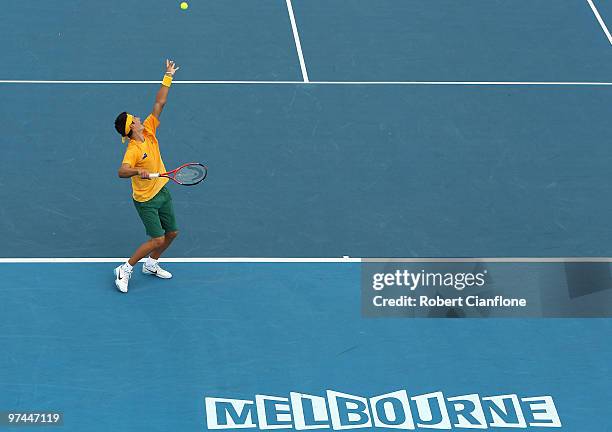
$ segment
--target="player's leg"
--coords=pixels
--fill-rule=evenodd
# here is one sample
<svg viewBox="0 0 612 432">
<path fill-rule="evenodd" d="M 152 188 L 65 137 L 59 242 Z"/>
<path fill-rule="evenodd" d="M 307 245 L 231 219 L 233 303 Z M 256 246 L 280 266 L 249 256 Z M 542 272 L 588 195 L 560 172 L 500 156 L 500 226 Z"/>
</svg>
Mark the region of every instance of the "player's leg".
<svg viewBox="0 0 612 432">
<path fill-rule="evenodd" d="M 165 236 L 158 236 L 160 237 L 155 237 L 141 244 L 127 262 L 132 266 L 135 266 L 141 259 L 146 257 L 154 251 L 162 247 L 166 240 Z"/>
<path fill-rule="evenodd" d="M 134 253 L 128 261 L 129 264 L 133 266 L 141 259 L 147 256 L 155 250 L 163 246 L 165 240 L 165 232 L 160 215 L 160 209 L 165 201 L 161 190 L 154 198 L 144 203 L 134 202 L 139 215 L 145 227 L 146 233 L 150 238 L 147 242 L 143 243 Z"/>
<path fill-rule="evenodd" d="M 160 245 L 152 251 L 151 251 L 150 255 L 146 260 L 142 268 L 142 272 L 145 274 L 150 274 L 164 279 L 168 279 L 172 277 L 172 274 L 168 271 L 164 269 L 159 265 L 158 260 L 161 255 L 165 250 L 170 245 L 172 241 L 176 236 L 178 232 L 175 231 L 173 232 L 166 233 Z"/>
<path fill-rule="evenodd" d="M 160 198 L 158 212 L 159 221 L 164 231 L 164 239 L 163 243 L 153 250 L 143 266 L 143 273 L 148 274 L 152 274 L 165 279 L 173 277 L 171 273 L 161 268 L 157 261 L 163 253 L 177 236 L 178 232 L 172 202 L 172 198 L 168 189 L 164 187 L 155 198 Z"/>
<path fill-rule="evenodd" d="M 178 234 L 178 229 L 174 212 L 172 198 L 168 189 L 164 187 L 160 192 L 159 195 L 163 200 L 158 210 L 159 218 L 160 222 L 165 234 L 164 237 L 164 241 L 162 245 L 154 250 L 151 254 L 151 258 L 155 260 L 159 259 L 163 252 L 167 249 Z"/>
<path fill-rule="evenodd" d="M 178 235 L 178 231 L 172 231 L 170 232 L 166 232 L 163 238 L 163 242 L 150 253 L 150 257 L 155 260 L 158 260 L 164 251 L 169 247 L 172 242 Z"/>
<path fill-rule="evenodd" d="M 149 255 L 152 251 L 161 246 L 164 242 L 165 238 L 158 212 L 158 206 L 155 196 L 152 200 L 142 203 L 134 201 L 134 204 L 141 219 L 145 227 L 147 235 L 151 238 L 139 246 L 127 262 L 115 269 L 115 283 L 118 289 L 122 292 L 127 292 L 129 280 L 133 270 L 133 266 L 141 259 Z"/>
<path fill-rule="evenodd" d="M 151 239 L 141 244 L 127 262 L 114 269 L 116 287 L 122 292 L 128 292 L 128 285 L 132 274 L 133 268 L 139 260 L 149 255 L 151 251 L 163 244 L 164 240 L 164 236 L 152 238 Z"/>
</svg>

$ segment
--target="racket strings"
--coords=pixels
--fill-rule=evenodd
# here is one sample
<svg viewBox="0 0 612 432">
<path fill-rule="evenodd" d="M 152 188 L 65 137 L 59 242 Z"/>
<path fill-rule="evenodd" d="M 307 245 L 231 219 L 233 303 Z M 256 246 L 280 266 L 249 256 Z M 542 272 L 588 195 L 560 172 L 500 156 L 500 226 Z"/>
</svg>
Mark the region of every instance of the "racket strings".
<svg viewBox="0 0 612 432">
<path fill-rule="evenodd" d="M 175 178 L 179 183 L 184 184 L 193 184 L 197 183 L 203 179 L 206 175 L 206 170 L 203 166 L 199 165 L 189 165 L 182 168 L 176 173 Z"/>
</svg>

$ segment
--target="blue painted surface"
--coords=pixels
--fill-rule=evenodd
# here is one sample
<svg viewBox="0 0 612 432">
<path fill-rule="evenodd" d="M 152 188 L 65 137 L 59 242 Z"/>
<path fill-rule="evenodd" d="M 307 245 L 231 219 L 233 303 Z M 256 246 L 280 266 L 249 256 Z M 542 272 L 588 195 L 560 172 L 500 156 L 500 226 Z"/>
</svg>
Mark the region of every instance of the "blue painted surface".
<svg viewBox="0 0 612 432">
<path fill-rule="evenodd" d="M 610 32 L 612 25 L 612 3 L 607 0 L 593 0 L 593 3 L 604 22 Z M 593 13 L 593 19 L 597 24 L 597 26 L 600 32 L 600 37 L 604 44 L 610 44 L 605 33 L 601 26 L 597 21 L 597 19 Z"/>
<path fill-rule="evenodd" d="M 167 254 L 174 256 L 611 256 L 612 235 L 608 225 L 612 195 L 609 170 L 612 160 L 612 148 L 609 144 L 610 90 L 601 88 L 357 87 L 315 86 L 174 86 L 158 134 L 167 168 L 189 161 L 201 161 L 210 165 L 209 179 L 195 188 L 171 186 L 181 235 Z M 150 110 L 157 86 L 3 86 L 4 99 L 18 102 L 0 105 L 0 115 L 10 126 L 0 137 L 3 153 L 0 165 L 4 206 L 0 210 L 5 246 L 0 252 L 2 256 L 127 256 L 146 236 L 132 204 L 129 182 L 115 175 L 125 150 L 112 126 L 116 113 L 126 110 L 145 116 Z M 84 134 L 68 134 L 77 109 Z M 28 168 L 28 180 L 23 179 L 23 166 Z"/>
<path fill-rule="evenodd" d="M 180 80 L 295 80 L 301 77 L 285 1 L 192 1 L 187 12 L 179 8 L 180 1 L 170 0 L 112 0 L 101 3 L 94 3 L 84 0 L 53 2 L 42 0 L 28 0 L 21 2 L 5 2 L 0 19 L 0 37 L 3 41 L 3 59 L 12 66 L 0 74 L 3 79 L 92 80 L 160 80 L 164 71 L 163 60 L 172 57 L 181 67 Z"/>
<path fill-rule="evenodd" d="M 167 264 L 175 278 L 165 281 L 136 273 L 127 296 L 116 292 L 110 274 L 114 264 L 93 264 L 1 265 L 3 276 L 12 282 L 0 287 L 0 339 L 5 348 L 0 356 L 0 406 L 10 409 L 56 409 L 66 412 L 65 431 L 129 431 L 202 430 L 204 426 L 203 396 L 251 398 L 256 394 L 286 396 L 290 390 L 322 395 L 328 389 L 368 396 L 405 388 L 411 395 L 441 390 L 450 396 L 475 392 L 485 395 L 516 393 L 526 396 L 553 394 L 566 431 L 597 430 L 606 421 L 611 390 L 610 371 L 612 352 L 609 342 L 611 320 L 468 320 L 362 319 L 360 313 L 359 264 Z"/>
<path fill-rule="evenodd" d="M 182 235 L 169 252 L 169 256 L 611 256 L 609 167 L 612 160 L 607 126 L 610 113 L 608 88 L 541 87 L 505 88 L 460 87 L 196 86 L 174 85 L 159 133 L 164 158 L 169 168 L 195 159 L 211 166 L 207 183 L 193 189 L 172 188 Z M 296 15 L 312 79 L 452 79 L 607 80 L 612 73 L 608 45 L 588 5 L 581 1 L 451 2 L 392 1 L 368 2 L 359 0 L 326 2 L 295 2 Z M 126 256 L 145 237 L 130 200 L 129 183 L 115 178 L 123 149 L 111 124 L 119 111 L 127 110 L 146 117 L 151 108 L 157 85 L 59 86 L 3 85 L 0 115 L 8 126 L 0 137 L 3 205 L 0 211 L 5 243 L 0 256 Z M 181 66 L 180 79 L 299 79 L 299 70 L 284 1 L 194 2 L 186 13 L 173 2 L 150 2 L 143 8 L 139 3 L 111 2 L 95 10 L 83 1 L 60 7 L 38 0 L 5 5 L 0 32 L 5 32 L 6 78 L 50 79 L 155 79 L 165 57 L 175 57 Z M 139 69 L 121 63 L 127 37 L 139 48 L 132 53 Z M 140 19 L 128 27 L 125 16 L 136 12 Z M 28 181 L 23 181 L 23 167 L 28 166 Z M 607 3 L 599 6 L 605 16 Z"/>
<path fill-rule="evenodd" d="M 331 2 L 323 0 L 296 0 L 295 5 L 304 53 L 311 79 L 323 80 L 381 81 L 608 81 L 612 71 L 612 59 L 609 54 L 610 45 L 585 0 L 558 1 L 544 0 L 483 0 L 465 1 L 443 0 L 432 2 L 417 0 L 340 0 Z M 597 1 L 605 11 L 609 6 L 607 1 Z"/>
<path fill-rule="evenodd" d="M 172 187 L 181 234 L 168 256 L 611 256 L 610 204 L 609 88 L 326 87 L 322 86 L 175 86 L 158 132 L 167 167 L 196 159 L 210 165 L 210 177 L 197 189 Z M 553 394 L 566 430 L 602 430 L 610 397 L 610 320 L 361 320 L 357 264 L 172 264 L 175 278 L 168 282 L 137 275 L 127 297 L 115 292 L 110 264 L 0 265 L 0 409 L 57 409 L 66 412 L 66 431 L 202 430 L 204 395 L 252 398 L 255 393 L 285 395 L 291 390 L 320 394 L 330 388 L 366 396 L 405 388 L 412 394 L 441 390 L 448 394 Z M 611 80 L 610 47 L 585 1 L 343 1 L 293 0 L 306 59 L 312 80 Z M 0 17 L 4 67 L 1 79 L 159 80 L 164 57 L 176 58 L 182 80 L 297 80 L 301 78 L 284 0 L 192 2 L 186 13 L 173 1 L 131 1 L 95 3 L 80 1 L 59 4 L 42 1 L 6 2 Z M 117 113 L 126 109 L 143 116 L 150 111 L 157 85 L 62 86 L 1 85 L 0 228 L 4 244 L 0 256 L 126 256 L 146 237 L 130 201 L 129 183 L 116 177 L 123 150 L 112 124 Z M 609 2 L 597 1 L 604 18 L 612 16 Z M 138 68 L 126 65 L 128 52 Z"/>
</svg>

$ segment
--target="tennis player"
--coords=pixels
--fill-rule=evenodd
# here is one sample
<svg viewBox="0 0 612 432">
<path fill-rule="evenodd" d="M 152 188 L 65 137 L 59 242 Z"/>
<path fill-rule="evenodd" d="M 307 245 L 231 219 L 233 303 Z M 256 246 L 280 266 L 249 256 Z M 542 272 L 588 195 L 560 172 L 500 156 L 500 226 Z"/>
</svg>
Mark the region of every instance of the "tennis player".
<svg viewBox="0 0 612 432">
<path fill-rule="evenodd" d="M 165 105 L 174 74 L 179 68 L 174 61 L 166 60 L 166 71 L 155 101 L 152 112 L 144 121 L 126 112 L 119 114 L 115 121 L 115 128 L 122 137 L 122 141 L 129 140 L 122 163 L 118 171 L 119 178 L 131 178 L 133 194 L 133 202 L 150 239 L 139 246 L 127 262 L 114 269 L 116 287 L 120 291 L 126 293 L 133 268 L 140 259 L 147 257 L 142 269 L 143 274 L 153 275 L 165 279 L 171 278 L 172 274 L 159 266 L 158 259 L 177 236 L 178 232 L 170 193 L 165 186 L 169 179 L 161 177 L 149 179 L 149 173 L 166 171 L 160 152 L 156 131 L 160 123 L 159 118 Z"/>
</svg>

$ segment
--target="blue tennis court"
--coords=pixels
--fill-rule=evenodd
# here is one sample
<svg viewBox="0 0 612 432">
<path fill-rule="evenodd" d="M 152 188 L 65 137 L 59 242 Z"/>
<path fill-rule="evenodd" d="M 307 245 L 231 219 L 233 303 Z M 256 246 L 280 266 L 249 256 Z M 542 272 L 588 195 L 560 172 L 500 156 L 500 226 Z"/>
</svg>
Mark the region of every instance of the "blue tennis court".
<svg viewBox="0 0 612 432">
<path fill-rule="evenodd" d="M 363 258 L 612 257 L 609 118 L 612 92 L 612 43 L 604 23 L 612 23 L 612 5 L 604 0 L 531 1 L 317 0 L 192 0 L 184 11 L 177 1 L 52 2 L 28 0 L 3 4 L 0 27 L 5 68 L 0 73 L 1 100 L 0 224 L 4 247 L 0 251 L 0 342 L 0 412 L 62 412 L 65 431 L 196 431 L 209 429 L 204 397 L 250 400 L 261 394 L 288 398 L 290 391 L 323 396 L 328 389 L 367 397 L 404 389 L 410 394 L 553 395 L 564 430 L 608 430 L 606 401 L 610 398 L 611 319 L 419 319 L 363 317 L 360 302 Z M 111 270 L 148 237 L 131 203 L 130 182 L 116 176 L 125 149 L 112 125 L 117 113 L 128 110 L 144 118 L 151 110 L 168 57 L 180 65 L 157 132 L 166 168 L 197 160 L 209 165 L 208 179 L 194 188 L 170 185 L 180 234 L 161 261 L 175 276 L 166 281 L 142 275 L 138 264 L 127 296 L 116 291 Z"/>
</svg>

